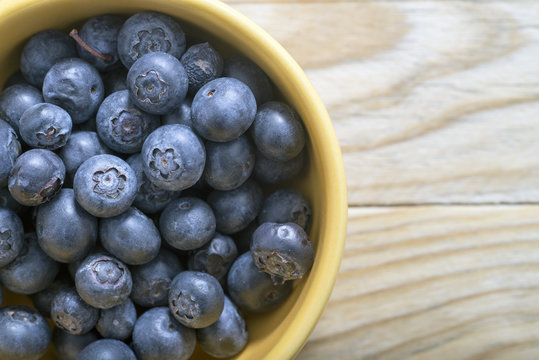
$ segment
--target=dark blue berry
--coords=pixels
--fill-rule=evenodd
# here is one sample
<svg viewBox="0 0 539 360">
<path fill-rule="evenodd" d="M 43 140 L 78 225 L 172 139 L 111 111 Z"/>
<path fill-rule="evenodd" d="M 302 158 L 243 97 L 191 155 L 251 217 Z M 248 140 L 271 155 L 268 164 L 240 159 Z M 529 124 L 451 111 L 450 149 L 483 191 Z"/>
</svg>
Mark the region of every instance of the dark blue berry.
<svg viewBox="0 0 539 360">
<path fill-rule="evenodd" d="M 29 84 L 24 77 L 21 72 L 19 68 L 9 75 L 5 82 L 4 82 L 2 90 L 3 90 L 12 85 L 19 84 Z"/>
<path fill-rule="evenodd" d="M 186 47 L 185 40 L 185 35 L 178 23 L 171 17 L 165 14 L 153 12 L 142 12 L 134 15 L 127 19 L 121 28 L 118 34 L 118 53 L 123 64 L 128 68 L 132 66 L 134 62 L 144 55 L 151 52 L 165 52 L 179 59 L 184 52 Z"/>
<path fill-rule="evenodd" d="M 239 312 L 238 308 L 234 304 L 229 298 L 225 296 L 224 308 L 218 320 L 210 326 L 196 330 L 197 340 L 202 349 L 208 354 L 217 358 L 225 358 L 237 355 L 244 349 L 248 341 L 248 335 L 245 321 Z"/>
<path fill-rule="evenodd" d="M 182 197 L 172 201 L 163 211 L 160 217 L 159 222 L 160 230 L 167 243 L 177 249 L 184 250 L 193 250 L 202 246 L 212 239 L 215 231 L 216 223 L 215 217 L 211 208 L 208 204 L 199 198 L 189 197 Z"/>
<path fill-rule="evenodd" d="M 205 84 L 196 94 L 193 100 L 192 109 L 193 126 L 201 136 L 211 141 L 220 142 L 224 142 L 234 140 L 245 132 L 251 125 L 254 120 L 257 108 L 256 101 L 249 87 L 240 81 L 232 78 L 219 78 Z"/>
<path fill-rule="evenodd" d="M 56 30 L 46 30 L 33 35 L 25 45 L 21 55 L 21 72 L 27 81 L 36 87 L 41 88 L 46 74 L 55 63 L 62 59 L 76 57 L 77 53 L 74 40 L 64 32 Z"/>
<path fill-rule="evenodd" d="M 87 257 L 78 268 L 75 277 L 75 283 L 77 291 L 84 301 L 94 307 L 101 309 L 107 309 L 119 305 L 129 297 L 132 287 L 132 280 L 130 272 L 126 265 L 114 257 L 101 253 L 95 253 Z"/>
<path fill-rule="evenodd" d="M 260 105 L 251 129 L 253 139 L 258 150 L 267 157 L 276 160 L 283 161 L 287 161 L 299 155 L 305 144 L 306 135 L 302 125 L 295 111 L 286 104 L 281 102 L 273 101 Z"/>
<path fill-rule="evenodd" d="M 153 114 L 165 114 L 170 112 L 179 106 L 185 98 L 188 88 L 188 80 L 186 72 L 179 60 L 173 56 L 163 52 L 153 52 L 143 56 L 134 63 L 129 70 L 127 77 L 127 84 L 132 100 L 138 107 L 147 112 Z"/>
<path fill-rule="evenodd" d="M 64 147 L 62 147 L 58 153 L 65 165 L 67 173 L 71 179 L 73 179 L 77 170 L 81 164 L 92 156 L 104 154 L 110 154 L 111 151 L 101 142 L 96 132 L 90 131 L 79 131 L 72 133 Z"/>
<path fill-rule="evenodd" d="M 137 177 L 139 188 L 137 195 L 133 203 L 133 205 L 142 211 L 148 214 L 154 214 L 161 211 L 174 199 L 180 196 L 181 191 L 169 191 L 161 189 L 151 182 L 147 177 L 143 169 L 144 168 L 141 155 L 140 153 L 131 156 L 126 160 L 135 172 Z"/>
<path fill-rule="evenodd" d="M 19 122 L 22 115 L 26 110 L 32 106 L 43 102 L 42 92 L 33 86 L 26 84 L 17 84 L 6 88 L 0 94 L 0 119 L 1 119 L 9 123 L 18 134 L 19 130 Z"/>
<path fill-rule="evenodd" d="M 38 245 L 37 240 L 34 233 L 29 233 L 24 236 L 24 243 L 23 248 L 19 254 L 14 260 L 4 267 L 0 268 L 0 282 L 8 289 L 16 293 L 25 294 L 33 294 L 43 290 L 52 284 L 59 270 L 59 264 L 45 254 Z"/>
<path fill-rule="evenodd" d="M 0 186 L 4 187 L 8 185 L 8 181 L 9 175 L 17 159 L 21 153 L 21 145 L 13 128 L 7 124 L 7 123 L 3 121 L 0 123 L 6 125 L 0 128 Z"/>
<path fill-rule="evenodd" d="M 183 271 L 176 276 L 172 281 L 168 297 L 170 310 L 175 319 L 183 325 L 192 328 L 200 328 L 208 326 L 217 321 L 223 309 L 224 303 L 224 293 L 222 288 L 218 281 L 212 276 L 206 273 L 194 271 Z"/>
<path fill-rule="evenodd" d="M 128 210 L 117 216 L 100 220 L 99 231 L 101 243 L 106 250 L 128 265 L 138 265 L 146 263 L 150 261 L 157 256 L 161 245 L 161 238 L 158 230 L 151 219 L 135 207 L 130 207 Z"/>
<path fill-rule="evenodd" d="M 67 142 L 72 130 L 72 121 L 70 115 L 62 108 L 53 104 L 45 103 L 41 103 L 32 106 L 25 111 L 20 118 L 19 129 L 22 139 L 30 146 L 36 148 L 42 148 L 51 150 L 55 150 L 64 146 Z"/>
<path fill-rule="evenodd" d="M 73 187 L 77 201 L 83 208 L 91 214 L 98 217 L 110 217 L 119 215 L 125 211 L 130 207 L 136 196 L 138 186 L 135 172 L 131 168 L 125 161 L 115 156 L 105 154 L 91 157 L 82 164 L 77 171 L 74 178 Z"/>
<path fill-rule="evenodd" d="M 102 74 L 102 78 L 105 90 L 105 96 L 108 96 L 113 93 L 119 91 L 123 90 L 127 90 L 127 85 L 126 80 L 128 71 L 125 67 L 121 67 L 121 68 L 108 71 Z"/>
<path fill-rule="evenodd" d="M 24 246 L 24 230 L 22 221 L 16 213 L 9 209 L 4 207 L 0 207 L 0 268 L 4 267 L 14 260 L 21 252 Z"/>
<path fill-rule="evenodd" d="M 253 174 L 256 179 L 261 182 L 271 184 L 276 184 L 291 180 L 299 175 L 303 169 L 306 160 L 306 154 L 305 149 L 299 153 L 299 155 L 290 160 L 286 161 L 275 160 L 267 157 L 257 150 L 256 157 L 255 166 Z"/>
<path fill-rule="evenodd" d="M 187 49 L 181 58 L 181 62 L 187 73 L 189 80 L 189 93 L 194 94 L 204 85 L 208 82 L 221 76 L 223 69 L 223 59 L 219 54 L 208 42 L 193 45 Z"/>
<path fill-rule="evenodd" d="M 228 142 L 214 142 L 208 141 L 205 145 L 207 155 L 206 164 L 204 172 L 204 178 L 207 184 L 213 188 L 219 190 L 231 190 L 236 188 L 243 184 L 250 176 L 255 166 L 255 149 L 248 137 L 245 134 L 236 139 Z"/>
<path fill-rule="evenodd" d="M 10 306 L 0 309 L 0 341 L 0 359 L 7 360 L 36 360 L 41 359 L 44 355 L 51 341 L 51 332 L 48 322 L 35 310 L 26 306 Z"/>
<path fill-rule="evenodd" d="M 292 290 L 292 282 L 288 281 L 281 285 L 275 284 L 269 275 L 259 270 L 256 266 L 250 251 L 239 256 L 233 264 L 229 271 L 227 278 L 227 288 L 231 299 L 241 308 L 247 311 L 254 312 L 264 312 L 269 311 L 275 308 L 288 298 Z"/>
<path fill-rule="evenodd" d="M 104 97 L 104 87 L 99 72 L 92 66 L 84 60 L 77 58 L 67 58 L 55 63 L 47 73 L 43 83 L 43 96 L 45 101 L 59 106 L 65 109 L 70 115 L 74 124 L 82 123 L 86 121 L 95 114 Z"/>
<path fill-rule="evenodd" d="M 186 126 L 193 130 L 191 112 L 192 98 L 186 97 L 182 103 L 176 108 L 169 113 L 164 115 L 161 117 L 162 125 L 181 124 Z"/>
<path fill-rule="evenodd" d="M 246 84 L 251 90 L 256 99 L 258 106 L 273 99 L 272 85 L 268 77 L 260 67 L 249 59 L 243 56 L 234 56 L 224 60 L 223 76 L 235 78 Z"/>
<path fill-rule="evenodd" d="M 160 126 L 160 120 L 159 116 L 146 113 L 137 108 L 131 99 L 127 90 L 123 90 L 114 93 L 105 98 L 100 106 L 96 116 L 97 133 L 104 143 L 111 149 L 120 153 L 131 153 L 140 152 L 144 141 L 150 133 Z"/>
<path fill-rule="evenodd" d="M 125 340 L 131 335 L 137 319 L 137 313 L 133 303 L 129 298 L 122 303 L 112 308 L 101 310 L 99 319 L 96 325 L 97 330 L 104 338 L 111 338 L 119 340 Z"/>
<path fill-rule="evenodd" d="M 150 181 L 160 188 L 171 191 L 177 191 L 185 189 L 195 184 L 201 177 L 204 169 L 206 158 L 206 154 L 204 146 L 199 138 L 187 126 L 176 124 L 162 126 L 150 134 L 145 141 L 141 152 L 144 166 L 144 171 Z"/>
<path fill-rule="evenodd" d="M 97 322 L 99 317 L 99 310 L 91 306 L 84 301 L 73 287 L 69 287 L 59 291 L 52 300 L 51 305 L 51 318 L 55 325 L 57 327 L 68 333 L 76 335 L 84 334 L 89 332 L 93 329 Z"/>
<path fill-rule="evenodd" d="M 65 167 L 60 157 L 51 151 L 44 149 L 33 149 L 25 152 L 17 158 L 9 176 L 8 183 L 9 190 L 14 199 L 20 203 L 27 206 L 36 206 L 48 201 L 53 198 L 62 186 L 65 178 Z"/>
<path fill-rule="evenodd" d="M 186 360 L 190 358 L 195 348 L 196 342 L 196 338 L 195 331 L 180 324 L 170 313 L 168 307 L 156 307 L 147 311 L 140 316 L 135 325 L 133 332 L 133 341 L 132 345 L 137 357 L 141 360 Z"/>
<path fill-rule="evenodd" d="M 201 271 L 205 272 L 213 276 L 222 283 L 226 282 L 226 275 L 230 267 L 236 258 L 238 254 L 237 248 L 233 239 L 227 236 L 217 233 L 216 233 L 212 240 L 189 256 L 189 270 Z"/>
<path fill-rule="evenodd" d="M 50 201 L 38 207 L 36 219 L 36 232 L 38 241 L 41 248 L 52 258 L 57 261 L 65 263 L 71 263 L 82 259 L 87 256 L 96 243 L 98 232 L 98 223 L 96 218 L 88 213 L 77 203 L 73 189 L 64 188 Z"/>
<path fill-rule="evenodd" d="M 96 68 L 101 71 L 110 69 L 115 66 L 119 59 L 117 48 L 117 39 L 119 31 L 125 20 L 122 16 L 114 15 L 103 15 L 89 18 L 82 26 L 79 32 L 80 38 L 92 49 L 107 57 L 107 61 L 94 55 L 77 43 L 77 50 L 80 57 L 88 62 Z"/>
<path fill-rule="evenodd" d="M 113 339 L 102 339 L 93 342 L 86 346 L 79 354 L 75 360 L 138 360 L 130 347 L 121 341 Z"/>
<path fill-rule="evenodd" d="M 34 294 L 30 296 L 34 306 L 43 316 L 51 318 L 51 307 L 52 301 L 57 294 L 61 291 L 66 289 L 70 287 L 69 282 L 59 277 L 50 285 L 45 289 Z"/>
<path fill-rule="evenodd" d="M 56 327 L 53 332 L 53 342 L 55 351 L 58 356 L 61 360 L 76 360 L 77 355 L 89 344 L 99 339 L 98 335 L 95 331 L 91 331 L 85 334 L 77 335 L 70 334 Z"/>
<path fill-rule="evenodd" d="M 269 195 L 264 201 L 263 206 L 258 217 L 258 220 L 260 224 L 267 222 L 282 223 L 292 222 L 297 224 L 307 231 L 309 230 L 312 219 L 312 214 L 311 207 L 308 200 L 300 193 L 298 191 L 290 189 L 279 189 Z"/>
<path fill-rule="evenodd" d="M 138 266 L 131 267 L 133 283 L 131 298 L 138 305 L 147 307 L 158 306 L 164 306 L 168 304 L 168 293 L 172 279 L 183 270 L 181 263 L 175 254 L 165 248 L 161 248 L 157 257 L 148 263 Z"/>
<path fill-rule="evenodd" d="M 256 265 L 260 270 L 269 274 L 276 283 L 281 283 L 287 280 L 293 280 L 302 278 L 312 267 L 314 260 L 314 251 L 308 236 L 302 228 L 295 223 L 262 223 L 253 234 L 250 249 Z"/>
<path fill-rule="evenodd" d="M 214 212 L 216 220 L 216 230 L 225 234 L 233 234 L 246 228 L 257 216 L 262 206 L 263 200 L 263 195 L 262 190 L 259 184 L 252 180 L 248 180 L 243 184 L 234 190 L 226 191 L 215 190 L 210 193 L 207 200 Z"/>
</svg>

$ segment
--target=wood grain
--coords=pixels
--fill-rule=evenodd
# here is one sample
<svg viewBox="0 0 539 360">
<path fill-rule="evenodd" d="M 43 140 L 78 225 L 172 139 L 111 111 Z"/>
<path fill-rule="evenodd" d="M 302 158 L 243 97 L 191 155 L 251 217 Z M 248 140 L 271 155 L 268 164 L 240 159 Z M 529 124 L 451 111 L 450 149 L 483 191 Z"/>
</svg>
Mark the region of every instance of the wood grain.
<svg viewBox="0 0 539 360">
<path fill-rule="evenodd" d="M 350 205 L 380 205 L 437 203 L 534 203 L 539 201 L 539 124 L 537 117 L 539 110 L 539 3 L 531 1 L 356 1 L 350 2 L 286 1 L 228 2 L 264 28 L 289 50 L 304 69 L 330 112 L 343 152 L 349 187 Z"/>
<path fill-rule="evenodd" d="M 539 359 L 539 205 L 517 206 L 448 206 L 380 207 L 350 210 L 349 231 L 340 274 L 328 305 L 312 335 L 297 359 Z"/>
</svg>

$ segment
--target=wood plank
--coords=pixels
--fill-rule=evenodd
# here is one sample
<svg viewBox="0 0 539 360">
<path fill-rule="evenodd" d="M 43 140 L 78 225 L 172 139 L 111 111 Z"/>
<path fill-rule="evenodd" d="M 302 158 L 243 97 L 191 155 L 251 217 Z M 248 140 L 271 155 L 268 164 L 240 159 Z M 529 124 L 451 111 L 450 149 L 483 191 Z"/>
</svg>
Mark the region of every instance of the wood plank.
<svg viewBox="0 0 539 360">
<path fill-rule="evenodd" d="M 349 211 L 349 230 L 341 269 L 331 298 L 318 324 L 298 359 L 445 359 L 526 359 L 539 358 L 539 205 L 517 205 L 513 206 L 425 206 L 354 208 Z"/>
<path fill-rule="evenodd" d="M 298 2 L 230 3 L 263 27 L 290 51 L 307 73 L 330 112 L 343 152 L 349 187 L 349 200 L 351 205 L 374 205 L 440 203 L 514 203 L 539 202 L 539 122 L 536 118 L 539 110 L 539 73 L 536 68 L 539 55 L 539 3 L 531 1 L 380 1 L 325 2 Z"/>
</svg>

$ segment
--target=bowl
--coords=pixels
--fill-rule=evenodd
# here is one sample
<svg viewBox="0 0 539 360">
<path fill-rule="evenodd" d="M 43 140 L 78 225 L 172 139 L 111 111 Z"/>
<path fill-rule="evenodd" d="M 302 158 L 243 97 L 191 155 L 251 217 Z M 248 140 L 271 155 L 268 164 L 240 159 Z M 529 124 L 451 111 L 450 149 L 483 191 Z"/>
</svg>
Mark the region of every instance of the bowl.
<svg viewBox="0 0 539 360">
<path fill-rule="evenodd" d="M 20 53 L 25 42 L 32 34 L 42 30 L 54 28 L 68 31 L 92 16 L 108 13 L 132 14 L 140 11 L 151 10 L 166 13 L 178 19 L 185 32 L 198 38 L 210 41 L 223 55 L 242 54 L 252 59 L 263 69 L 275 85 L 281 98 L 292 106 L 302 118 L 309 137 L 307 145 L 308 161 L 301 177 L 288 185 L 301 191 L 311 202 L 313 210 L 313 224 L 309 234 L 315 249 L 315 262 L 308 276 L 295 283 L 292 295 L 275 311 L 262 314 L 247 314 L 249 341 L 247 347 L 235 358 L 240 359 L 292 359 L 302 348 L 318 320 L 330 295 L 339 269 L 346 231 L 347 213 L 346 182 L 341 151 L 330 118 L 319 97 L 303 71 L 283 47 L 253 22 L 223 3 L 212 0 L 50 0 L 1 0 L 0 5 L 0 32 L 2 39 L 0 46 L 0 85 L 19 65 Z M 8 293 L 3 304 L 30 303 L 27 298 Z M 193 359 L 208 358 L 197 348 Z M 45 359 L 55 359 L 54 350 L 50 350 Z"/>
</svg>

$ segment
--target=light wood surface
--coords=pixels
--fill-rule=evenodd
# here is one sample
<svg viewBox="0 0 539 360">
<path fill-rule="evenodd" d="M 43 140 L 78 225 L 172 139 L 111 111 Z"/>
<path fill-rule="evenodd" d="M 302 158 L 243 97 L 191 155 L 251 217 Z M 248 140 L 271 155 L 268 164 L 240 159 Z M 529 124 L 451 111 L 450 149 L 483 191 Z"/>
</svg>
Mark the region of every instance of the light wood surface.
<svg viewBox="0 0 539 360">
<path fill-rule="evenodd" d="M 317 89 L 332 118 L 343 151 L 349 191 L 349 228 L 341 270 L 326 311 L 297 359 L 539 359 L 539 204 L 539 164 L 539 1 L 462 1 L 440 0 L 337 1 L 231 0 L 227 2 L 267 30 L 295 57 Z"/>
</svg>

